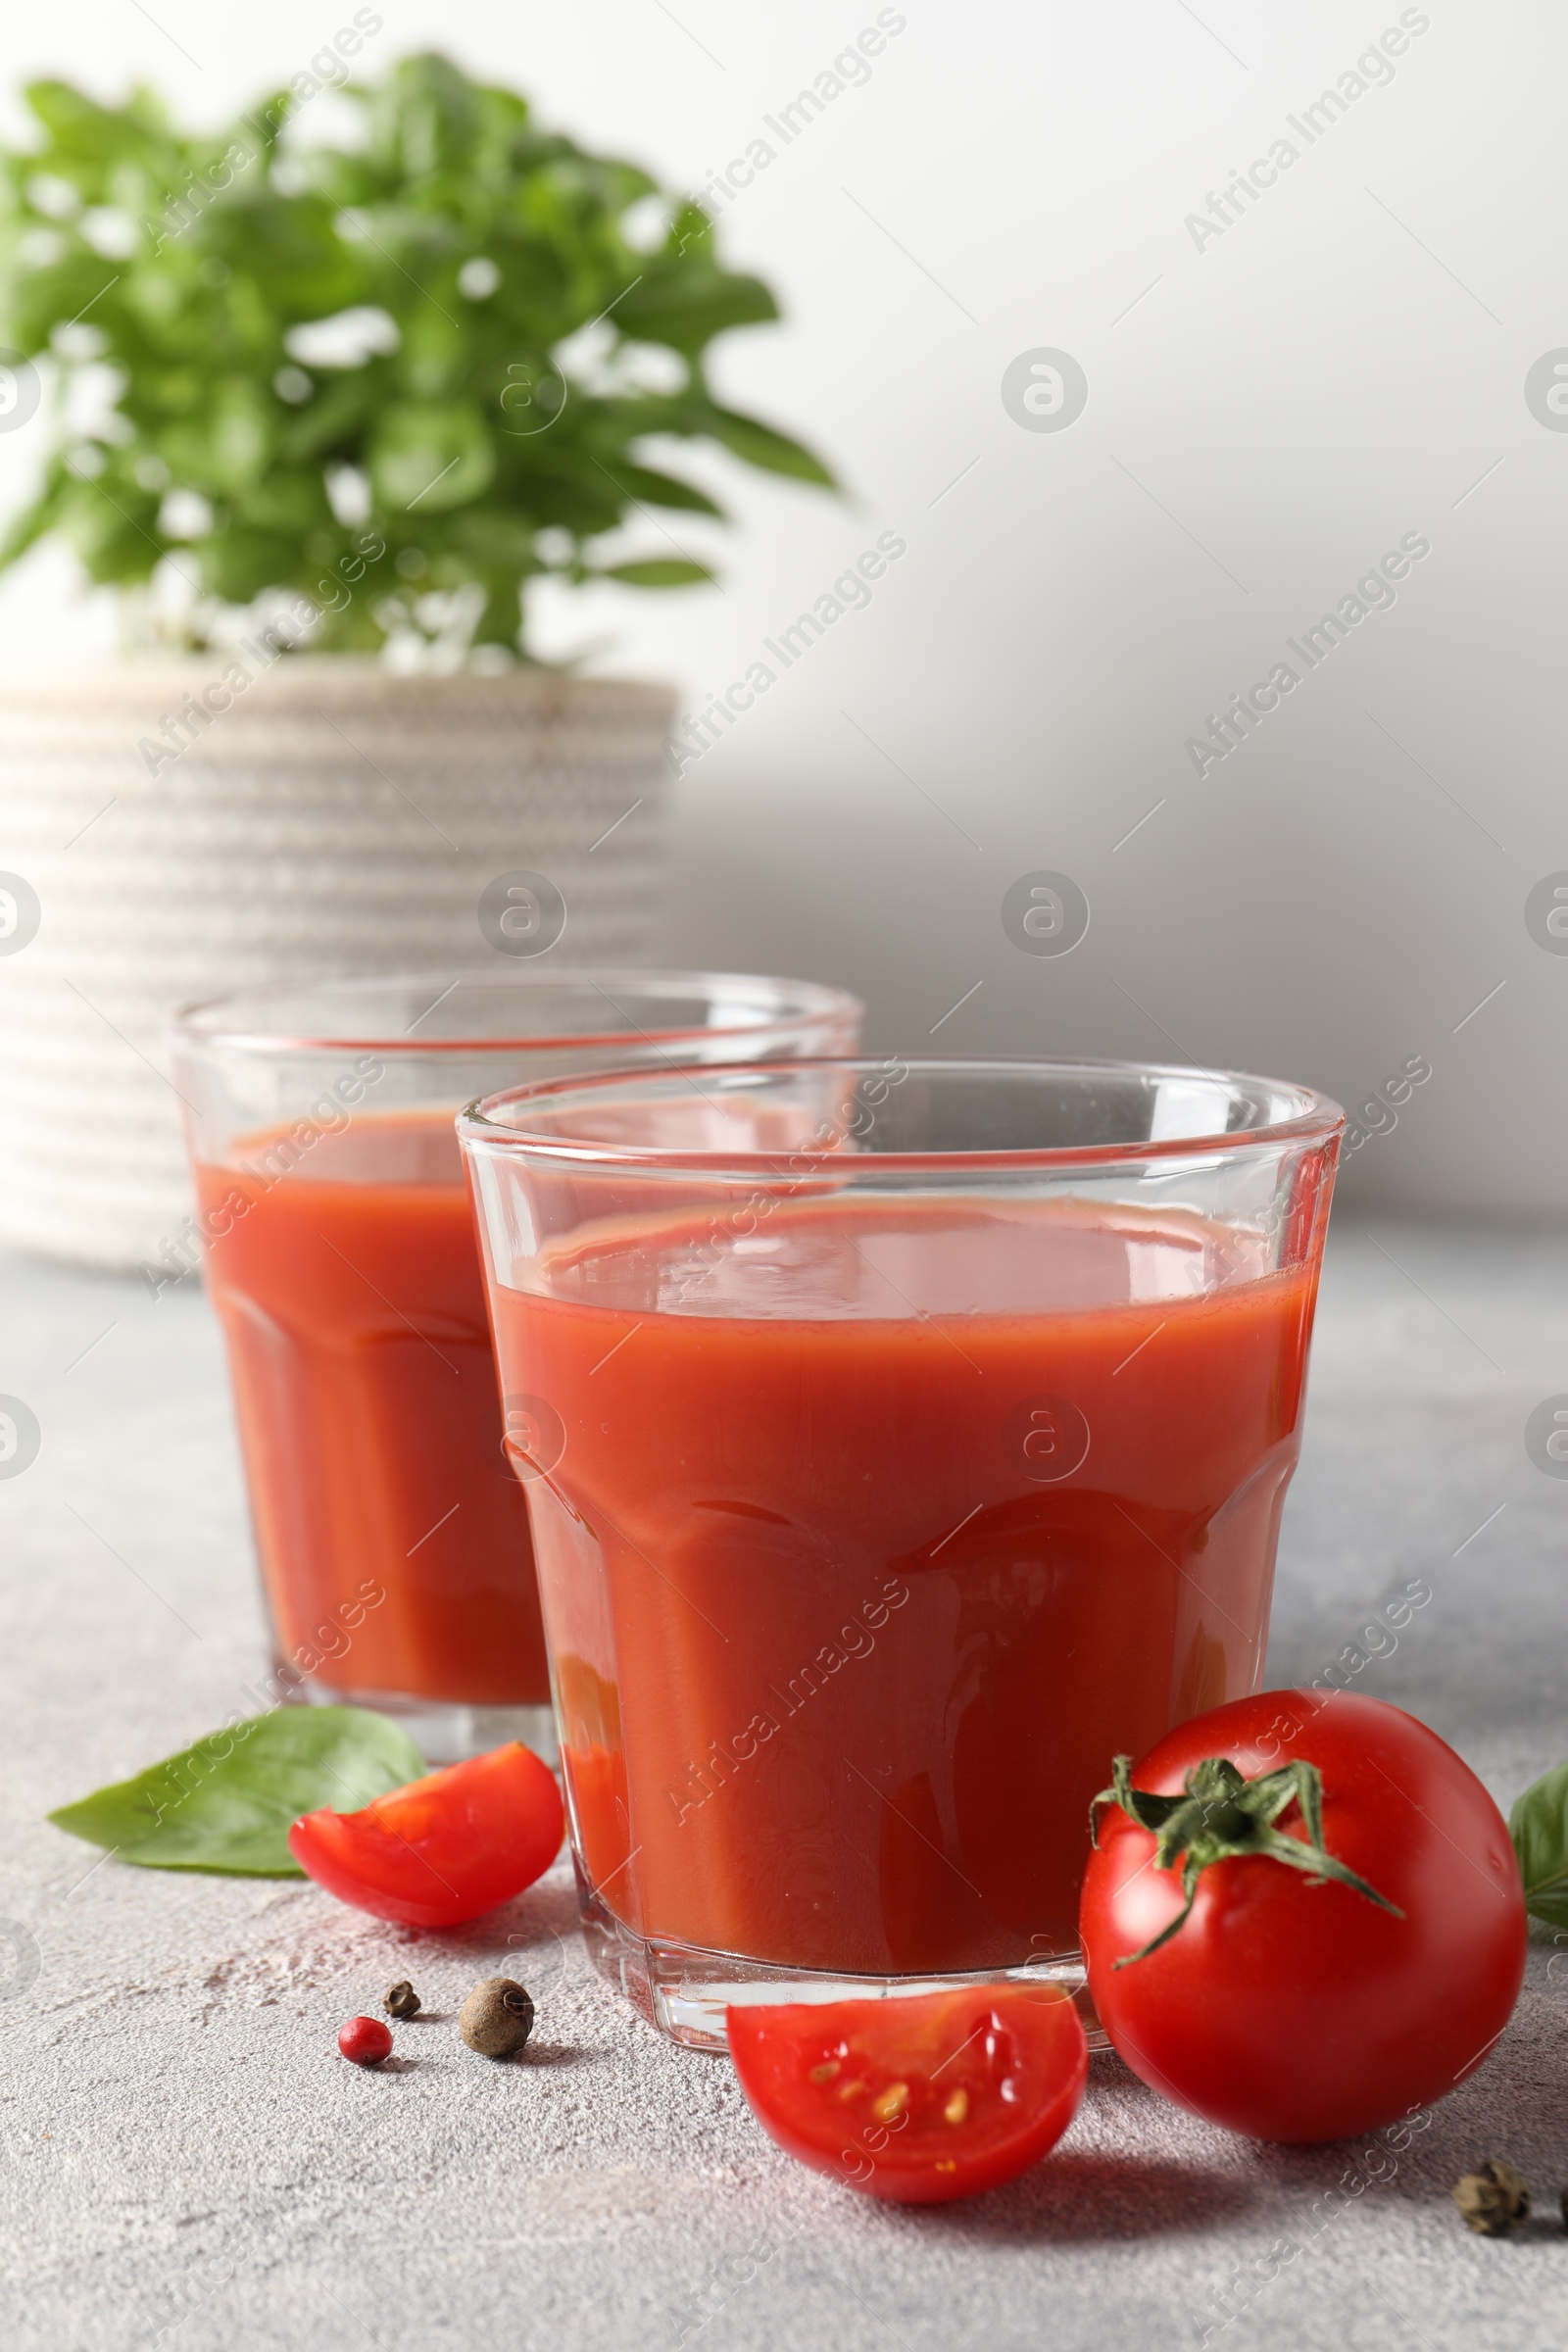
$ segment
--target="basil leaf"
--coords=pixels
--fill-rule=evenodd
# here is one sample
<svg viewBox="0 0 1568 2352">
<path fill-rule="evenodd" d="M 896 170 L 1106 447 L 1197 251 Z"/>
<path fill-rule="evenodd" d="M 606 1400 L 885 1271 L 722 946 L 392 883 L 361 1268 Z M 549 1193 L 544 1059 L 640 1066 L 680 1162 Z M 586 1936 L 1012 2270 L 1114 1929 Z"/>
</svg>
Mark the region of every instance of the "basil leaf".
<svg viewBox="0 0 1568 2352">
<path fill-rule="evenodd" d="M 629 562 L 610 566 L 597 576 L 615 579 L 630 584 L 649 588 L 680 586 L 713 580 L 714 575 L 709 567 L 693 560 L 674 558 L 656 558 Z"/>
<path fill-rule="evenodd" d="M 1540 1779 L 1519 1797 L 1510 1814 L 1509 1829 L 1520 1865 L 1528 1910 L 1538 1919 L 1553 1927 L 1568 1928 L 1568 1765 L 1566 1761 Z"/>
<path fill-rule="evenodd" d="M 338 1706 L 278 1708 L 218 1732 L 130 1778 L 50 1813 L 49 1820 L 73 1836 L 113 1850 L 122 1860 L 143 1866 L 234 1875 L 304 1878 L 287 1847 L 286 1832 L 302 1814 L 324 1807 L 350 1813 L 429 1769 L 411 1738 L 395 1721 L 369 1710 Z"/>
</svg>

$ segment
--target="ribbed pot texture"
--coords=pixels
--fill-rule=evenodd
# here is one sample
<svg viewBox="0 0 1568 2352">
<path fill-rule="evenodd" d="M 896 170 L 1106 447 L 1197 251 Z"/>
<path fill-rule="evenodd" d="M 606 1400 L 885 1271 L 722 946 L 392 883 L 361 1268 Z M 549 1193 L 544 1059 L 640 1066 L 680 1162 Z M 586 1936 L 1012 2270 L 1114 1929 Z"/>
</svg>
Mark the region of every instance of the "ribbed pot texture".
<svg viewBox="0 0 1568 2352">
<path fill-rule="evenodd" d="M 131 1268 L 156 1257 L 189 1208 L 177 1101 L 169 1077 L 163 1026 L 177 1005 L 256 984 L 448 967 L 505 970 L 494 918 L 481 928 L 479 899 L 498 876 L 522 870 L 545 876 L 565 901 L 565 929 L 547 951 L 550 962 L 629 964 L 657 961 L 666 875 L 672 694 L 662 686 L 518 670 L 493 675 L 397 675 L 351 657 L 239 655 L 248 682 L 225 681 L 225 656 L 0 679 L 0 1240 L 101 1268 Z"/>
</svg>

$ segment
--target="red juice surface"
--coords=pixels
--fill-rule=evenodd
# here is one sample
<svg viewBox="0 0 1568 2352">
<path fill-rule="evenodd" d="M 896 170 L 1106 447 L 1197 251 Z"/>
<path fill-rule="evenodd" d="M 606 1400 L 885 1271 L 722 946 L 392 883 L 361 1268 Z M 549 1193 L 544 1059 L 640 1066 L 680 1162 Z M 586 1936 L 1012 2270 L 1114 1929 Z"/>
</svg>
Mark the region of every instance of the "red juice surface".
<svg viewBox="0 0 1568 2352">
<path fill-rule="evenodd" d="M 747 1239 L 713 1247 L 710 1222 L 625 1218 L 546 1247 L 515 1288 L 491 1293 L 504 1386 L 547 1398 L 566 1433 L 559 1462 L 530 1488 L 535 1548 L 555 1657 L 564 1758 L 579 1853 L 604 1903 L 637 1933 L 783 1965 L 871 1973 L 974 1970 L 1074 1949 L 1089 1806 L 1120 1750 L 1139 1755 L 1178 1720 L 1254 1688 L 1261 1668 L 1279 1511 L 1294 1464 L 1317 1268 L 1267 1274 L 1260 1243 L 1190 1217 L 1062 1200 L 973 1202 L 835 1198 L 784 1204 Z"/>
<path fill-rule="evenodd" d="M 208 1250 L 206 1282 L 225 1334 L 263 1576 L 283 1656 L 335 1690 L 487 1705 L 548 1703 L 549 1688 L 523 1489 L 501 1452 L 501 1412 L 473 1221 L 450 1111 L 357 1118 L 338 1135 L 303 1126 L 309 1145 L 290 1144 L 291 1129 L 238 1139 L 229 1165 L 197 1168 L 200 1204 L 229 1228 Z"/>
</svg>

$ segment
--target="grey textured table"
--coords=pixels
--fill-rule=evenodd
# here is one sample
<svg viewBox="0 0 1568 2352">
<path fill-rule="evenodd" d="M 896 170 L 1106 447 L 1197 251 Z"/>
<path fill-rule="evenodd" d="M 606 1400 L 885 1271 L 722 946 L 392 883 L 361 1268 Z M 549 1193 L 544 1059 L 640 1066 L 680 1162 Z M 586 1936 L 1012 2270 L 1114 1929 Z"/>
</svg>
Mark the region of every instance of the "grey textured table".
<svg viewBox="0 0 1568 2352">
<path fill-rule="evenodd" d="M 43 1428 L 38 1461 L 0 1485 L 5 1747 L 0 1909 L 37 1942 L 36 1980 L 0 2004 L 1 2337 L 10 2352 L 274 2346 L 332 2352 L 470 2347 L 862 2346 L 873 2352 L 1200 2344 L 1558 2351 L 1568 2334 L 1568 2244 L 1555 2206 L 1568 2173 L 1568 1964 L 1538 1939 L 1517 2018 L 1488 2065 L 1412 2142 L 1293 2153 L 1236 2140 L 1166 2108 L 1109 2057 L 1097 2059 L 1088 2102 L 1056 2158 L 983 2201 L 920 2214 L 873 2206 L 791 2165 L 759 2134 L 722 2061 L 668 2048 L 589 1971 L 563 1868 L 495 1919 L 448 1937 L 416 1939 L 350 1914 L 311 1887 L 153 1874 L 102 1862 L 44 1823 L 47 1808 L 155 1759 L 245 1705 L 263 1659 L 218 1336 L 193 1280 L 155 1302 L 134 1285 L 7 1262 L 0 1270 L 0 1390 L 26 1399 Z M 1434 1597 L 1358 1686 L 1412 1706 L 1458 1745 L 1502 1801 L 1568 1749 L 1568 1488 L 1534 1468 L 1522 1444 L 1529 1409 L 1568 1385 L 1568 1239 L 1358 1226 L 1339 1217 L 1324 1287 L 1303 1464 L 1287 1512 L 1269 1679 L 1311 1678 L 1406 1578 L 1425 1578 Z M 400 2072 L 362 2075 L 335 2057 L 336 2024 L 411 1968 L 436 2012 L 500 1966 L 535 1986 L 540 2020 L 528 2065 L 487 2068 L 438 2021 L 403 2030 Z M 1490 2152 L 1509 2156 L 1535 2182 L 1544 2216 L 1511 2243 L 1469 2238 L 1446 2195 L 1452 2179 Z"/>
</svg>

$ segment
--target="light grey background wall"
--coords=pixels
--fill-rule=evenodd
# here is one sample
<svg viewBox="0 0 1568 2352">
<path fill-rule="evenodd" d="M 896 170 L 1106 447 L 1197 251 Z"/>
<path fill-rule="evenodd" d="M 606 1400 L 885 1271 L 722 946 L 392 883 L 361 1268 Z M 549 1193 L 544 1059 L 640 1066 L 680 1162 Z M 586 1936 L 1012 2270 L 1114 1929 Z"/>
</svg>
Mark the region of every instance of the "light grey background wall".
<svg viewBox="0 0 1568 2352">
<path fill-rule="evenodd" d="M 672 956 L 819 974 L 866 995 L 875 1044 L 1212 1058 L 1313 1081 L 1357 1103 L 1409 1059 L 1432 1071 L 1348 1167 L 1348 1200 L 1553 1217 L 1566 1209 L 1568 958 L 1526 900 L 1568 863 L 1559 712 L 1568 542 L 1568 419 L 1526 375 L 1567 343 L 1568 20 L 1547 4 L 1330 0 L 1288 12 L 1258 0 L 1069 0 L 794 1 L 597 0 L 588 8 L 391 0 L 366 65 L 432 44 L 533 92 L 543 116 L 698 190 L 752 148 L 752 182 L 723 197 L 727 254 L 777 283 L 788 321 L 717 347 L 722 388 L 813 440 L 843 473 L 844 501 L 706 467 L 744 526 L 735 537 L 665 517 L 683 547 L 722 549 L 723 586 L 656 600 L 613 590 L 546 617 L 551 651 L 596 645 L 595 666 L 674 674 L 696 710 L 761 660 L 778 674 L 719 744 L 684 764 Z M 76 0 L 9 24 L 7 75 L 67 70 L 107 94 L 139 75 L 208 121 L 305 67 L 352 9 L 281 0 L 261 15 L 184 0 Z M 107 641 L 108 613 L 74 603 L 66 564 L 46 553 L 0 589 L 0 633 L 11 655 Z M 1004 931 L 1001 902 L 1019 876 L 1066 873 L 1089 901 L 1089 931 L 1067 956 L 1026 954 Z M 906 551 L 789 669 L 763 648 L 887 533 Z M 1290 648 L 1408 535 L 1431 545 L 1313 667 Z M 1040 349 L 1066 353 L 1087 378 L 1087 406 L 1059 430 L 1051 410 L 1004 403 L 1008 367 Z M 1226 757 L 1195 762 L 1188 741 L 1283 661 L 1300 679 Z M 884 47 L 786 142 L 773 127 L 881 13 Z M 20 494 L 29 458 L 0 438 L 0 504 Z"/>
</svg>

